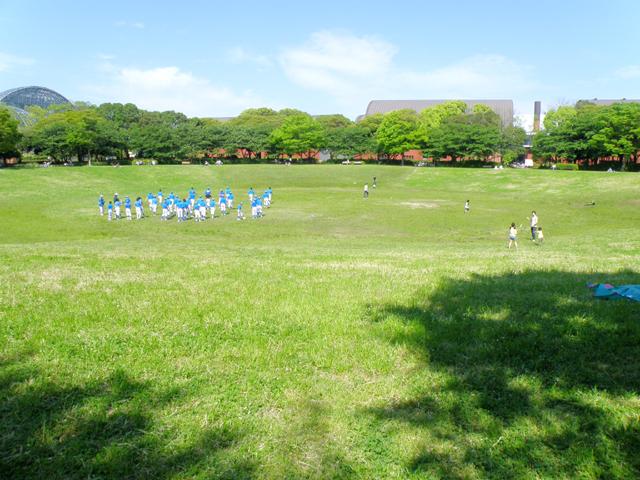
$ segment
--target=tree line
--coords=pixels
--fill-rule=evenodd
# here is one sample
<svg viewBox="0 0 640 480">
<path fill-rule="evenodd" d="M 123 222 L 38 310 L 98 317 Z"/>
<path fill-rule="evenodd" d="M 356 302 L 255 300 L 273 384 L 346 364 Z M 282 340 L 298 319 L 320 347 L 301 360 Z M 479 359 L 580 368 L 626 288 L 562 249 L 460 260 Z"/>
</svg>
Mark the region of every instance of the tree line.
<svg viewBox="0 0 640 480">
<path fill-rule="evenodd" d="M 617 162 L 622 170 L 626 170 L 637 164 L 640 147 L 640 103 L 617 103 L 607 106 L 596 105 L 587 101 L 582 101 L 573 106 L 562 106 L 548 112 L 544 119 L 544 128 L 533 137 L 533 152 L 536 158 L 554 162 L 560 161 L 577 162 L 587 166 L 609 161 Z"/>
<path fill-rule="evenodd" d="M 502 126 L 498 115 L 485 105 L 478 105 L 470 112 L 464 102 L 452 101 L 428 108 L 419 113 L 412 110 L 402 110 L 369 116 L 356 123 L 340 114 L 313 116 L 295 109 L 274 110 L 267 108 L 247 109 L 235 118 L 225 121 L 208 118 L 189 118 L 180 113 L 145 111 L 132 104 L 107 103 L 97 106 L 81 103 L 28 108 L 30 118 L 26 126 L 19 127 L 6 110 L 0 116 L 0 157 L 15 156 L 21 152 L 59 162 L 75 159 L 89 161 L 111 159 L 120 161 L 135 158 L 154 159 L 162 163 L 217 157 L 256 160 L 291 157 L 314 162 L 319 151 L 327 152 L 330 160 L 354 159 L 401 160 L 409 150 L 422 151 L 426 157 L 466 160 L 485 160 L 498 154 L 508 162 L 522 154 L 525 132 L 520 127 Z"/>
</svg>

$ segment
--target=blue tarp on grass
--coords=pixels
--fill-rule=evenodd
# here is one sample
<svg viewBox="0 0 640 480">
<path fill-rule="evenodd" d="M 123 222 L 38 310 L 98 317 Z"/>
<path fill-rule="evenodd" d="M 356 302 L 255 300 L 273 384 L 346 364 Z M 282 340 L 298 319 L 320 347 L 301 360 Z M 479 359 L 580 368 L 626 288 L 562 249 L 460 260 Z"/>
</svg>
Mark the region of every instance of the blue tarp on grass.
<svg viewBox="0 0 640 480">
<path fill-rule="evenodd" d="M 624 285 L 616 287 L 609 284 L 598 284 L 591 287 L 594 288 L 594 297 L 612 300 L 616 300 L 625 298 L 640 302 L 640 285 Z"/>
</svg>

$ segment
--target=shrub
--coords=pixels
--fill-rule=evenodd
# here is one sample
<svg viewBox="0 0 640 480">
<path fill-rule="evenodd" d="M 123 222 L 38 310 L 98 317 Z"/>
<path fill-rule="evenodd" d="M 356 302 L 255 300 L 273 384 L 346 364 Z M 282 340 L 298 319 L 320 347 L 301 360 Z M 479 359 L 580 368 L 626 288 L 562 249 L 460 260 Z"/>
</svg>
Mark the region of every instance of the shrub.
<svg viewBox="0 0 640 480">
<path fill-rule="evenodd" d="M 556 164 L 556 169 L 559 170 L 579 170 L 579 166 L 577 164 L 573 163 L 560 163 Z"/>
</svg>

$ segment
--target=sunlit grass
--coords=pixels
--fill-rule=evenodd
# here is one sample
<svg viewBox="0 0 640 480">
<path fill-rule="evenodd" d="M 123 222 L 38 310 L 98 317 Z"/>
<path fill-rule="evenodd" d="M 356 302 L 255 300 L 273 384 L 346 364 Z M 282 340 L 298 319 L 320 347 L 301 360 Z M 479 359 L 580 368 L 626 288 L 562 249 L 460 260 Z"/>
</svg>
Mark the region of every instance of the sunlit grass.
<svg viewBox="0 0 640 480">
<path fill-rule="evenodd" d="M 194 166 L 0 170 L 0 478 L 633 478 L 640 475 L 640 306 L 628 302 L 595 302 L 586 287 L 586 282 L 640 283 L 639 176 L 593 172 L 511 171 L 341 166 Z M 97 194 L 143 195 L 160 188 L 185 194 L 189 188 L 233 188 L 237 199 L 245 199 L 247 188 L 274 188 L 274 204 L 263 219 L 238 222 L 233 214 L 210 222 L 107 221 L 97 215 Z M 528 240 L 527 215 L 536 209 L 546 236 L 542 247 Z M 520 225 L 519 251 L 507 251 L 507 227 L 512 221 Z M 362 185 L 376 175 L 379 184 L 366 201 L 362 197 Z M 464 200 L 471 199 L 471 213 L 463 214 Z"/>
</svg>

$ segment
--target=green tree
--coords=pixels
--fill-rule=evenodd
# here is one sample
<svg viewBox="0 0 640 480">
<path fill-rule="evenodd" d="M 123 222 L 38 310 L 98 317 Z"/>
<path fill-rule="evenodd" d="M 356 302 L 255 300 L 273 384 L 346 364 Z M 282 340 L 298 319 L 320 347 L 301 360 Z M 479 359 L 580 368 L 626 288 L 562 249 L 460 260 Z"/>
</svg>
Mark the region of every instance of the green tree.
<svg viewBox="0 0 640 480">
<path fill-rule="evenodd" d="M 269 152 L 271 145 L 271 134 L 273 130 L 266 124 L 255 126 L 230 126 L 227 132 L 223 145 L 228 155 L 238 155 L 243 158 L 257 158 L 263 152 Z"/>
<path fill-rule="evenodd" d="M 247 127 L 252 128 L 261 127 L 268 130 L 273 130 L 281 125 L 286 115 L 269 108 L 253 108 L 251 109 L 247 109 L 242 112 L 236 117 L 230 120 L 229 123 L 232 126 Z"/>
<path fill-rule="evenodd" d="M 527 135 L 524 129 L 518 126 L 513 126 L 509 125 L 501 129 L 500 140 L 498 150 L 502 158 L 502 163 L 510 163 L 514 161 L 519 157 L 525 153 L 524 145 L 527 138 Z"/>
<path fill-rule="evenodd" d="M 365 117 L 358 123 L 361 127 L 366 128 L 370 131 L 372 135 L 375 135 L 383 120 L 385 116 L 381 113 L 377 113 Z"/>
<path fill-rule="evenodd" d="M 131 130 L 131 148 L 136 151 L 138 157 L 154 158 L 162 162 L 175 160 L 181 152 L 193 150 L 185 142 L 189 138 L 185 135 L 181 136 L 180 131 L 188 121 L 187 117 L 183 114 L 170 111 L 166 112 L 151 112 L 143 111 L 139 121 Z"/>
<path fill-rule="evenodd" d="M 640 152 L 640 104 L 632 103 L 617 103 L 605 108 L 601 118 L 600 127 L 591 137 L 589 141 L 590 145 L 607 156 L 614 156 L 619 159 L 621 170 L 627 170 L 631 160 L 637 161 L 638 152 Z"/>
<path fill-rule="evenodd" d="M 499 151 L 501 139 L 500 125 L 496 125 L 494 118 L 486 113 L 476 113 L 449 117 L 436 128 L 431 131 L 430 140 L 426 150 L 429 155 L 436 159 L 449 156 L 452 160 L 463 159 L 484 160 Z"/>
<path fill-rule="evenodd" d="M 421 143 L 426 146 L 430 140 L 429 138 L 432 131 L 440 126 L 446 119 L 465 114 L 467 107 L 466 103 L 462 101 L 447 101 L 422 110 L 419 115 L 419 132 Z"/>
<path fill-rule="evenodd" d="M 272 132 L 270 136 L 270 141 L 276 151 L 280 151 L 289 155 L 299 154 L 309 160 L 313 154 L 324 147 L 326 138 L 324 128 L 315 120 L 307 114 L 297 114 L 288 116 L 280 127 Z"/>
<path fill-rule="evenodd" d="M 485 114 L 496 113 L 489 106 L 485 104 L 480 103 L 473 106 L 472 113 L 477 114 Z"/>
<path fill-rule="evenodd" d="M 343 115 L 339 114 L 333 114 L 331 115 L 320 115 L 315 117 L 316 121 L 326 129 L 328 130 L 336 128 L 342 128 L 351 126 L 353 123 L 352 121 Z"/>
<path fill-rule="evenodd" d="M 331 152 L 332 159 L 336 157 L 342 158 L 343 157 L 352 158 L 359 154 L 363 154 L 376 152 L 377 146 L 375 138 L 371 133 L 369 129 L 359 125 L 350 125 L 345 127 L 330 129 L 327 134 L 326 148 Z"/>
<path fill-rule="evenodd" d="M 418 116 L 414 110 L 408 109 L 389 112 L 385 115 L 376 133 L 376 139 L 381 152 L 387 155 L 394 157 L 400 156 L 403 161 L 405 152 L 411 150 L 420 148 L 420 135 L 418 127 L 419 123 Z"/>
<path fill-rule="evenodd" d="M 19 122 L 15 119 L 7 108 L 0 107 L 0 156 L 5 164 L 7 158 L 19 156 L 18 145 L 21 138 L 21 135 L 18 129 Z"/>
<path fill-rule="evenodd" d="M 93 108 L 63 111 L 46 116 L 25 131 L 25 139 L 24 146 L 37 152 L 46 154 L 56 160 L 69 159 L 75 156 L 80 161 L 87 156 L 90 163 L 93 156 L 111 154 L 115 149 L 123 147 L 114 125 L 107 121 Z"/>
</svg>

